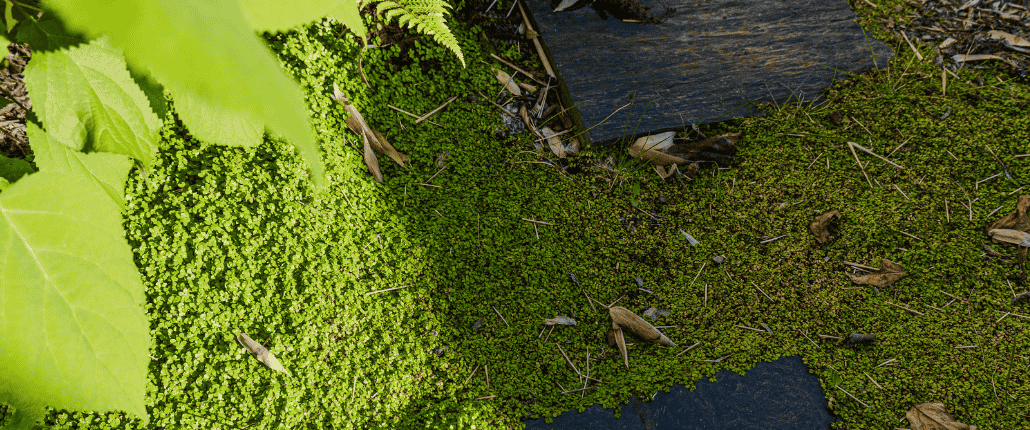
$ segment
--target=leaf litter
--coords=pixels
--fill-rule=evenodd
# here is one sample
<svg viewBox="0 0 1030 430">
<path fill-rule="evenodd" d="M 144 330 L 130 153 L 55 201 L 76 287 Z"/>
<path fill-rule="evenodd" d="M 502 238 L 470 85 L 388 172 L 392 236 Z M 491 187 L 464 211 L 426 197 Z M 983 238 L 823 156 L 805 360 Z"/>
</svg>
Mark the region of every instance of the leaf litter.
<svg viewBox="0 0 1030 430">
<path fill-rule="evenodd" d="M 236 338 L 237 342 L 251 353 L 261 362 L 271 369 L 278 371 L 287 375 L 292 376 L 289 371 L 285 369 L 272 352 L 262 345 L 256 342 L 245 333 L 241 333 Z"/>
</svg>

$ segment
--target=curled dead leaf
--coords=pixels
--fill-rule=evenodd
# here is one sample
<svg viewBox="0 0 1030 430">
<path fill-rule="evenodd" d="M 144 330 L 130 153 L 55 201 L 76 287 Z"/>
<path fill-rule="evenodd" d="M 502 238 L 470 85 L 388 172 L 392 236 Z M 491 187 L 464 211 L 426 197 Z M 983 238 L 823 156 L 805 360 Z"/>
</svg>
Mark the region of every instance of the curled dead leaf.
<svg viewBox="0 0 1030 430">
<path fill-rule="evenodd" d="M 862 285 L 872 285 L 879 288 L 885 288 L 891 285 L 906 274 L 903 266 L 886 259 L 881 258 L 881 268 L 864 275 L 857 275 L 850 273 L 845 273 L 855 284 Z"/>
<path fill-rule="evenodd" d="M 363 151 L 363 155 L 364 161 L 370 173 L 372 173 L 375 178 L 378 182 L 383 182 L 383 176 L 379 168 L 378 160 L 373 151 L 369 142 L 367 135 L 363 135 L 364 144 Z"/>
<path fill-rule="evenodd" d="M 497 79 L 504 87 L 508 92 L 517 97 L 521 96 L 521 92 L 519 88 L 514 81 L 513 77 L 505 72 L 501 70 L 494 68 L 497 72 Z"/>
<path fill-rule="evenodd" d="M 614 340 L 618 347 L 621 353 L 624 360 L 624 364 L 627 369 L 629 369 L 628 360 L 628 355 L 627 351 L 623 332 L 621 328 L 613 320 L 612 326 L 612 330 L 610 334 L 609 338 Z"/>
<path fill-rule="evenodd" d="M 566 158 L 565 148 L 561 141 L 550 128 L 545 126 L 539 130 L 542 136 L 545 137 L 548 144 L 553 153 L 559 158 Z"/>
<path fill-rule="evenodd" d="M 976 426 L 962 423 L 955 421 L 953 417 L 948 414 L 943 403 L 921 403 L 915 405 L 907 411 L 905 417 L 909 422 L 913 430 L 975 430 Z"/>
<path fill-rule="evenodd" d="M 838 210 L 832 210 L 816 217 L 809 227 L 810 231 L 821 245 L 832 239 L 831 238 L 831 230 L 835 230 L 837 226 L 837 221 L 843 216 Z"/>
</svg>

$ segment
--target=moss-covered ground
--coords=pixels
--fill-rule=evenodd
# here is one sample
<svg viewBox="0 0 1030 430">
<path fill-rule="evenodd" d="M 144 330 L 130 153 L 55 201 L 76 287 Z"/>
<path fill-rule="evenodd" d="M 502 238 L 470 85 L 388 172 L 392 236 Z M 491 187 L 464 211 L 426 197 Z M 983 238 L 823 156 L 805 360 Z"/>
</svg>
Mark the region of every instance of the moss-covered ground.
<svg viewBox="0 0 1030 430">
<path fill-rule="evenodd" d="M 449 21 L 469 63 L 463 70 L 452 53 L 423 36 L 406 52 L 395 46 L 365 51 L 359 76 L 357 41 L 327 20 L 284 35 L 265 35 L 287 69 L 304 85 L 314 125 L 320 133 L 328 187 L 315 193 L 302 161 L 287 143 L 273 138 L 256 149 L 229 148 L 195 140 L 170 116 L 162 135 L 165 145 L 152 172 L 133 171 L 126 192 L 132 205 L 124 223 L 147 289 L 154 342 L 148 392 L 152 428 L 225 429 L 516 429 L 525 417 L 547 417 L 599 403 L 606 408 L 680 384 L 689 386 L 726 368 L 741 374 L 760 362 L 798 354 L 821 382 L 837 429 L 907 428 L 903 414 L 917 402 L 942 402 L 957 420 L 985 430 L 1029 427 L 1030 320 L 1005 313 L 1030 315 L 1030 303 L 1012 304 L 1013 293 L 1027 288 L 1005 278 L 1019 268 L 982 255 L 983 226 L 1012 211 L 1030 172 L 1028 153 L 1030 86 L 991 68 L 964 67 L 942 85 L 941 67 L 916 59 L 907 45 L 876 27 L 888 12 L 899 17 L 913 10 L 909 3 L 885 0 L 877 8 L 855 1 L 862 23 L 900 54 L 889 66 L 835 83 L 822 102 L 766 105 L 770 115 L 702 126 L 704 133 L 743 132 L 737 165 L 723 171 L 704 166 L 696 179 L 662 179 L 619 147 L 588 153 L 620 159 L 615 173 L 596 169 L 572 177 L 542 162 L 554 157 L 533 149 L 528 137 L 502 144 L 491 135 L 501 122 L 496 108 L 468 102 L 466 95 L 500 90 L 488 66 L 503 68 L 480 43 L 475 28 Z M 640 314 L 651 304 L 671 312 L 653 322 L 680 347 L 668 348 L 628 339 L 630 371 L 604 341 L 610 321 L 607 311 L 584 296 L 609 304 L 625 294 L 618 304 Z M 380 156 L 385 182 L 377 183 L 362 162 L 360 141 L 345 127 L 343 107 L 329 99 L 335 80 L 371 125 L 414 161 L 406 169 Z M 845 274 L 844 260 L 880 268 L 881 257 L 904 265 L 907 275 L 887 289 L 857 288 Z M 57 428 L 137 428 L 139 421 L 113 413 L 51 412 L 47 422 Z M 233 340 L 241 331 L 269 348 L 294 375 L 290 377 L 264 367 Z M 840 238 L 821 246 L 807 230 L 814 216 L 832 210 L 841 211 Z M 817 335 L 845 337 L 852 332 L 877 334 L 878 344 L 850 346 Z M 860 151 L 861 169 L 846 143 L 851 140 L 903 166 L 902 170 Z M 456 96 L 448 108 L 419 123 L 386 105 L 421 115 Z M 577 326 L 546 327 L 543 318 L 575 317 Z M 561 393 L 584 385 L 563 354 L 591 379 L 585 392 Z M 1002 171 L 985 146 L 1006 162 L 1014 180 L 991 176 Z M 455 155 L 443 171 L 433 162 L 443 150 Z M 769 325 L 774 335 L 739 328 Z M 1013 261 L 1014 248 L 992 245 Z M 699 239 L 692 247 L 679 230 Z M 630 280 L 642 277 L 646 294 Z M 781 239 L 760 245 L 762 235 Z M 829 117 L 841 110 L 840 126 Z M 528 65 L 533 58 L 507 58 Z"/>
</svg>

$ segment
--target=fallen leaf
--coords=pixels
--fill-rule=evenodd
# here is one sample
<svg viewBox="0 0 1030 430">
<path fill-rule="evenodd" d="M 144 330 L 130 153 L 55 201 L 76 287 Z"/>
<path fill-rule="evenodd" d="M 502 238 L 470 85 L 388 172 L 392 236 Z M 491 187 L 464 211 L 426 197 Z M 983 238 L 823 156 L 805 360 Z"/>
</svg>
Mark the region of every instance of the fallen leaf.
<svg viewBox="0 0 1030 430">
<path fill-rule="evenodd" d="M 383 176 L 380 171 L 377 158 L 371 148 L 367 135 L 363 135 L 364 145 L 363 153 L 364 161 L 368 169 L 373 175 L 378 182 L 383 182 Z"/>
<path fill-rule="evenodd" d="M 1009 229 L 993 229 L 988 234 L 993 239 L 1005 243 L 1018 245 L 1024 247 L 1030 247 L 1030 233 L 1028 233 L 1021 231 Z"/>
<path fill-rule="evenodd" d="M 675 132 L 668 132 L 639 138 L 627 149 L 630 155 L 639 159 L 652 162 L 655 166 L 666 166 L 672 164 L 683 164 L 688 161 L 682 158 L 670 155 L 663 151 L 673 146 Z"/>
<path fill-rule="evenodd" d="M 370 130 L 376 138 L 372 141 L 373 145 L 373 150 L 380 154 L 385 153 L 393 160 L 402 167 L 406 167 L 405 163 L 410 162 L 410 157 L 396 150 L 381 133 L 374 129 Z"/>
<path fill-rule="evenodd" d="M 887 287 L 891 285 L 906 274 L 902 266 L 889 260 L 881 258 L 881 268 L 864 275 L 857 275 L 850 273 L 845 273 L 855 284 L 862 285 L 872 285 L 876 287 L 883 288 Z"/>
<path fill-rule="evenodd" d="M 577 138 L 571 138 L 565 149 L 568 152 L 574 153 L 578 153 L 580 149 L 580 144 Z"/>
<path fill-rule="evenodd" d="M 330 97 L 335 101 L 343 103 L 347 103 L 348 99 L 344 95 L 344 94 L 338 87 L 336 82 L 334 80 L 333 85 L 333 95 Z"/>
<path fill-rule="evenodd" d="M 624 336 L 623 332 L 620 326 L 613 321 L 612 326 L 613 329 L 612 336 L 617 344 L 620 351 L 624 359 L 624 364 L 627 369 L 629 369 L 628 360 L 628 354 L 626 348 Z"/>
<path fill-rule="evenodd" d="M 410 157 L 397 151 L 379 132 L 369 127 L 361 115 L 353 105 L 345 103 L 344 107 L 348 114 L 345 122 L 350 130 L 358 135 L 368 139 L 372 149 L 376 153 L 381 154 L 385 153 L 398 164 L 402 167 L 406 167 L 405 163 L 410 161 Z"/>
<path fill-rule="evenodd" d="M 942 403 L 921 403 L 914 406 L 908 410 L 905 416 L 913 430 L 975 430 L 977 426 L 956 422 L 948 413 Z"/>
<path fill-rule="evenodd" d="M 497 72 L 497 80 L 504 85 L 506 90 L 513 95 L 517 97 L 521 96 L 521 92 L 518 86 L 516 85 L 512 76 L 501 70 L 494 68 Z"/>
<path fill-rule="evenodd" d="M 821 244 L 825 243 L 831 239 L 831 234 L 830 230 L 835 230 L 837 226 L 837 221 L 843 216 L 838 210 L 832 210 L 816 217 L 809 227 L 810 231 L 815 237 L 817 241 Z"/>
<path fill-rule="evenodd" d="M 576 321 L 572 318 L 567 317 L 563 316 L 557 316 L 552 319 L 544 319 L 544 323 L 547 325 L 576 325 Z"/>
<path fill-rule="evenodd" d="M 559 12 L 563 11 L 579 2 L 581 0 L 562 0 L 562 1 L 554 10 L 554 12 Z"/>
<path fill-rule="evenodd" d="M 1025 301 L 1030 300 L 1030 292 L 1022 292 L 1015 295 L 1012 301 L 1013 304 L 1023 301 Z"/>
<path fill-rule="evenodd" d="M 274 354 L 262 345 L 256 342 L 247 335 L 242 333 L 236 337 L 237 342 L 251 353 L 260 361 L 268 367 L 279 372 L 292 376 L 281 364 L 274 355 Z"/>
<path fill-rule="evenodd" d="M 559 158 L 566 158 L 565 148 L 561 141 L 550 128 L 545 126 L 540 129 L 540 132 L 544 138 L 545 137 L 550 148 L 555 155 Z"/>
<path fill-rule="evenodd" d="M 1007 230 L 1013 230 L 1026 233 L 1030 233 L 1030 218 L 1027 214 L 1030 209 L 1030 195 L 1020 195 L 1017 200 L 1016 209 L 1011 212 L 999 220 L 986 226 L 983 232 L 991 237 L 990 231 L 998 229 Z M 1026 260 L 1027 248 L 1020 246 L 1017 254 L 1019 264 L 1024 264 Z M 998 238 L 992 237 L 992 242 L 1000 244 L 1007 243 Z"/>
<path fill-rule="evenodd" d="M 535 86 L 527 83 L 518 83 L 518 86 L 530 93 L 536 93 L 539 89 Z"/>
<path fill-rule="evenodd" d="M 675 347 L 676 345 L 649 323 L 635 314 L 631 311 L 621 306 L 613 306 L 608 309 L 614 324 L 618 324 L 619 328 L 632 334 L 647 342 L 660 344 L 669 347 Z"/>
<path fill-rule="evenodd" d="M 957 54 L 953 56 L 953 60 L 957 62 L 964 62 L 985 60 L 992 59 L 1000 60 L 1004 61 L 1004 59 L 998 56 L 989 54 L 977 54 L 969 55 L 961 54 Z"/>
<path fill-rule="evenodd" d="M 1025 47 L 1030 47 L 1030 41 L 1027 40 L 1015 35 L 1008 33 L 996 30 L 988 31 L 988 36 L 994 39 L 999 39 L 1007 41 L 1010 44 L 1014 46 Z"/>
</svg>

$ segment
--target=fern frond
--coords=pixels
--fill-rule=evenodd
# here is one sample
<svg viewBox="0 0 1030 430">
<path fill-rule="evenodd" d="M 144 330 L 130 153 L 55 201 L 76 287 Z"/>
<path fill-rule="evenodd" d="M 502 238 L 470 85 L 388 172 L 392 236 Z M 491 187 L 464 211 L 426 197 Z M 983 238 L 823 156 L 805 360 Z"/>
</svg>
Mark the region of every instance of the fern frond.
<svg viewBox="0 0 1030 430">
<path fill-rule="evenodd" d="M 462 52 L 455 37 L 446 25 L 446 19 L 445 15 L 452 6 L 445 0 L 391 0 L 379 2 L 376 8 L 378 14 L 383 16 L 385 21 L 389 22 L 397 18 L 399 26 L 412 28 L 420 33 L 432 36 L 436 42 L 442 44 L 456 54 L 464 68 L 466 66 Z"/>
</svg>

